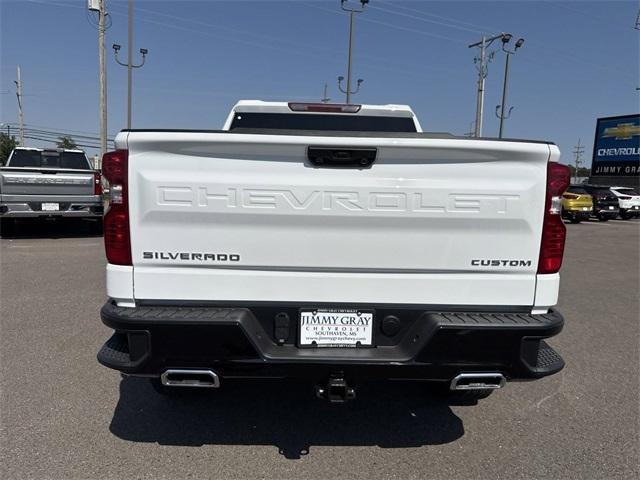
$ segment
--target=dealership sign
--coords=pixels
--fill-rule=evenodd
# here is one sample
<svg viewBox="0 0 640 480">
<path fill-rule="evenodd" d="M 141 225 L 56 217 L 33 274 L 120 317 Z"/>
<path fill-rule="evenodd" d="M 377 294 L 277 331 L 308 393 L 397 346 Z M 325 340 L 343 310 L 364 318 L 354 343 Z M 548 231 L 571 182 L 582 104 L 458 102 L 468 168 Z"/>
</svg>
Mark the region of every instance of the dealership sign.
<svg viewBox="0 0 640 480">
<path fill-rule="evenodd" d="M 603 118 L 598 119 L 597 123 L 592 165 L 592 176 L 633 176 L 640 175 L 640 114 Z"/>
</svg>

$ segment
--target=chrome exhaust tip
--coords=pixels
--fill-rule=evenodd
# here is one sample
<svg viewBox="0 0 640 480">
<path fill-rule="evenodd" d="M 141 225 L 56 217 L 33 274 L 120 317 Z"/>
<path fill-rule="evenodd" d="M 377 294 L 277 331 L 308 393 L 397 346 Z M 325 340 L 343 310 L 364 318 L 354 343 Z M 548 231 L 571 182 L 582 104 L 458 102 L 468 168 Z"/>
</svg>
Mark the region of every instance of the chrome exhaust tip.
<svg viewBox="0 0 640 480">
<path fill-rule="evenodd" d="M 462 373 L 453 378 L 450 385 L 450 390 L 474 390 L 497 389 L 504 387 L 506 383 L 506 379 L 501 373 Z"/>
<path fill-rule="evenodd" d="M 160 377 L 162 385 L 170 387 L 186 387 L 209 388 L 220 388 L 220 378 L 214 371 L 210 370 L 188 369 L 167 369 Z"/>
</svg>

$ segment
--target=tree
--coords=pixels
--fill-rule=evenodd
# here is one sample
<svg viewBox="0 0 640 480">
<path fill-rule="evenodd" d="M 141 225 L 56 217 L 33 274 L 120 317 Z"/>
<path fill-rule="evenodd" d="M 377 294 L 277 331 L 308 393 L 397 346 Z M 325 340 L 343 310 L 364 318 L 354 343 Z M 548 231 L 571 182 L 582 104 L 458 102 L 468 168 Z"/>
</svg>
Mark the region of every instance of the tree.
<svg viewBox="0 0 640 480">
<path fill-rule="evenodd" d="M 76 149 L 79 147 L 78 146 L 75 142 L 72 137 L 67 135 L 68 136 L 63 136 L 59 137 L 58 136 L 59 140 L 57 143 L 57 147 L 59 148 L 66 149 Z"/>
<path fill-rule="evenodd" d="M 15 136 L 11 136 L 4 133 L 0 133 L 0 166 L 4 165 L 9 157 L 13 149 L 17 146 L 18 142 L 16 140 Z"/>
<path fill-rule="evenodd" d="M 591 172 L 590 168 L 583 167 L 579 167 L 581 168 L 578 168 L 578 177 L 589 177 L 591 173 Z M 575 166 L 573 165 L 568 165 L 569 168 L 571 172 L 571 176 L 572 178 L 576 175 Z"/>
</svg>

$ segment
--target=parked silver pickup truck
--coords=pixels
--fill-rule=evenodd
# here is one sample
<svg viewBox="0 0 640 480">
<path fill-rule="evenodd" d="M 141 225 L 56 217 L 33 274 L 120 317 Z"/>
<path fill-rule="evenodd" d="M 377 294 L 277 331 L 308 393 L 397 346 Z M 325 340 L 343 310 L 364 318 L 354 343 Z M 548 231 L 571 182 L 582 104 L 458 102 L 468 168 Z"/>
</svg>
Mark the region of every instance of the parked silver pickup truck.
<svg viewBox="0 0 640 480">
<path fill-rule="evenodd" d="M 26 148 L 20 147 L 13 150 L 5 167 L 0 168 L 0 217 L 3 231 L 11 230 L 15 218 L 56 217 L 79 217 L 96 219 L 95 227 L 100 228 L 103 212 L 101 178 L 100 173 L 91 166 L 84 152 L 80 150 Z"/>
</svg>

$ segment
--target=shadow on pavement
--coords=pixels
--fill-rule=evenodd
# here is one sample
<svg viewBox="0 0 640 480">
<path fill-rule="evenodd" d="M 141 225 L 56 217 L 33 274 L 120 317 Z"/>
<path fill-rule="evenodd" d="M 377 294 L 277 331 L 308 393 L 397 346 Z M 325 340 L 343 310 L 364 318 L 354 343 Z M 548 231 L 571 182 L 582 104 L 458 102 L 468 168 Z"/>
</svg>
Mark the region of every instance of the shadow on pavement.
<svg viewBox="0 0 640 480">
<path fill-rule="evenodd" d="M 69 238 L 98 237 L 102 236 L 102 227 L 101 222 L 92 219 L 70 218 L 35 218 L 31 219 L 15 219 L 10 223 L 3 223 L 0 227 L 0 236 L 4 239 L 26 239 L 47 238 L 51 239 L 60 238 Z"/>
<path fill-rule="evenodd" d="M 235 383 L 227 380 L 220 390 L 199 391 L 184 397 L 165 397 L 156 393 L 145 378 L 123 377 L 120 386 L 120 398 L 115 410 L 110 427 L 112 433 L 122 439 L 138 442 L 156 442 L 162 445 L 197 446 L 208 445 L 274 445 L 285 458 L 296 459 L 308 454 L 312 446 L 378 446 L 384 448 L 402 448 L 449 443 L 464 435 L 462 422 L 443 401 L 429 394 L 426 386 L 416 383 L 371 383 L 359 387 L 356 400 L 346 404 L 330 405 L 316 398 L 312 384 L 294 382 L 257 380 Z"/>
</svg>

